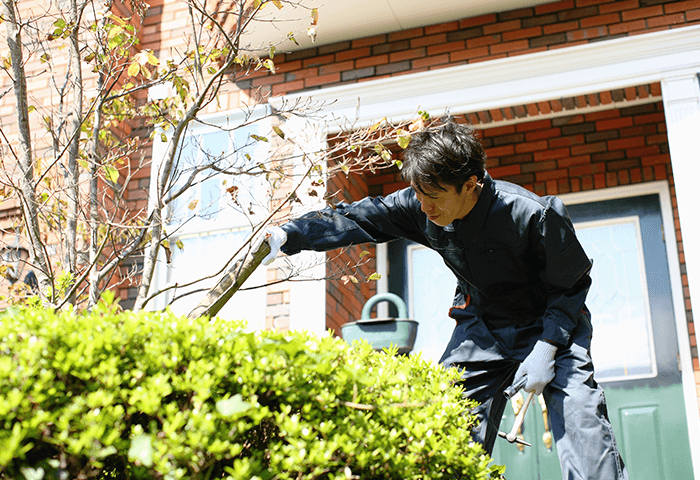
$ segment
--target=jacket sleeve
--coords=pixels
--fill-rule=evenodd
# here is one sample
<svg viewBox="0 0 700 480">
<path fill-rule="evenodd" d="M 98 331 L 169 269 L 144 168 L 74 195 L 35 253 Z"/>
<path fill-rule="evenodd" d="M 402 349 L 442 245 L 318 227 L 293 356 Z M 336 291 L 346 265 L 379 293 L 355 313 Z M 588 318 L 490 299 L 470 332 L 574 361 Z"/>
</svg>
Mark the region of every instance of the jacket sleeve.
<svg viewBox="0 0 700 480">
<path fill-rule="evenodd" d="M 409 239 L 425 244 L 425 239 L 419 226 L 422 214 L 420 207 L 410 189 L 404 189 L 385 197 L 368 197 L 350 204 L 342 202 L 318 211 L 310 212 L 281 226 L 287 234 L 287 241 L 281 250 L 290 256 L 303 250 L 326 251 L 341 247 L 364 243 L 382 243 L 400 237 Z"/>
<path fill-rule="evenodd" d="M 591 263 L 576 236 L 573 225 L 561 200 L 555 197 L 549 197 L 543 215 L 537 225 L 537 252 L 544 264 L 539 274 L 547 289 L 547 308 L 543 320 L 544 327 L 543 339 L 549 340 L 566 346 L 584 307 L 586 297 L 591 284 L 590 271 Z"/>
</svg>

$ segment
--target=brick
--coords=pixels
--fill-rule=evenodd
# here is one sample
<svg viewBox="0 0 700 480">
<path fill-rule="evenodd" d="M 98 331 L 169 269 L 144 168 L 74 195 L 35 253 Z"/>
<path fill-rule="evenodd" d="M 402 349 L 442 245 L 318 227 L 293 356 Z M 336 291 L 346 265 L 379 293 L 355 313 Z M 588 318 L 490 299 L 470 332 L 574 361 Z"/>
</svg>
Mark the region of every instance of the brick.
<svg viewBox="0 0 700 480">
<path fill-rule="evenodd" d="M 489 50 L 487 46 L 482 47 L 472 48 L 467 48 L 461 51 L 454 52 L 450 53 L 450 62 L 458 62 L 471 59 L 488 56 L 489 54 Z"/>
<path fill-rule="evenodd" d="M 633 118 L 629 117 L 623 117 L 619 118 L 607 120 L 603 120 L 595 122 L 595 127 L 597 131 L 605 130 L 610 129 L 618 129 L 631 126 L 633 123 Z"/>
<path fill-rule="evenodd" d="M 611 25 L 608 27 L 610 35 L 618 35 L 631 32 L 645 30 L 646 28 L 646 20 L 634 20 L 634 21 L 619 23 L 620 24 Z"/>
<path fill-rule="evenodd" d="M 620 22 L 620 14 L 616 12 L 612 13 L 585 18 L 580 19 L 580 26 L 583 28 L 587 28 L 605 25 L 614 24 Z"/>
<path fill-rule="evenodd" d="M 450 59 L 448 54 L 446 52 L 445 54 L 416 59 L 412 61 L 412 67 L 417 68 L 429 67 L 437 65 L 443 65 L 449 63 Z"/>
<path fill-rule="evenodd" d="M 388 54 L 379 55 L 363 58 L 357 59 L 355 62 L 355 66 L 358 68 L 362 68 L 366 67 L 379 65 L 387 63 L 389 58 Z"/>
<path fill-rule="evenodd" d="M 610 150 L 628 149 L 638 147 L 645 146 L 645 141 L 644 137 L 630 137 L 626 138 L 619 139 L 613 140 L 609 140 L 607 143 L 609 151 Z"/>
<path fill-rule="evenodd" d="M 447 34 L 447 41 L 453 41 L 464 40 L 478 37 L 483 36 L 483 29 L 480 27 L 474 27 L 474 28 L 459 30 L 460 31 L 451 32 Z"/>
<path fill-rule="evenodd" d="M 681 12 L 689 10 L 700 9 L 700 0 L 692 0 L 688 1 L 682 1 L 664 5 L 664 10 L 666 14 L 675 13 Z"/>
<path fill-rule="evenodd" d="M 522 28 L 512 31 L 503 32 L 503 41 L 509 41 L 540 36 L 542 35 L 542 29 L 539 25 L 534 27 L 526 28 Z"/>
<path fill-rule="evenodd" d="M 580 156 L 574 156 L 565 158 L 558 161 L 557 164 L 559 168 L 568 168 L 579 165 L 587 165 L 591 163 L 591 157 L 587 155 Z"/>
<path fill-rule="evenodd" d="M 622 12 L 622 20 L 626 21 L 643 18 L 649 18 L 655 16 L 659 16 L 663 15 L 663 6 L 659 5 L 655 5 L 649 7 L 641 8 L 629 11 Z"/>
<path fill-rule="evenodd" d="M 549 25 L 543 27 L 543 33 L 546 35 L 560 33 L 572 30 L 578 29 L 579 25 L 578 21 L 571 21 L 567 22 L 560 22 L 555 24 Z"/>
<path fill-rule="evenodd" d="M 559 34 L 547 35 L 534 38 L 530 39 L 529 44 L 531 48 L 536 48 L 544 46 L 548 46 L 558 44 L 562 44 L 567 42 L 567 36 L 564 32 Z"/>
<path fill-rule="evenodd" d="M 630 159 L 624 159 L 612 161 L 607 162 L 606 166 L 608 170 L 618 171 L 619 170 L 629 170 L 640 166 L 640 160 L 637 158 Z"/>
<path fill-rule="evenodd" d="M 669 15 L 647 19 L 647 24 L 649 28 L 653 28 L 661 26 L 674 25 L 682 24 L 686 23 L 685 16 L 682 12 L 677 14 Z"/>
<path fill-rule="evenodd" d="M 302 64 L 304 68 L 329 64 L 335 62 L 335 54 L 329 54 L 324 56 L 317 56 L 312 58 L 304 59 Z"/>
<path fill-rule="evenodd" d="M 408 40 L 414 38 L 419 37 L 424 35 L 424 31 L 422 27 L 419 27 L 410 29 L 393 32 L 388 34 L 388 42 L 394 42 L 400 40 Z"/>
<path fill-rule="evenodd" d="M 559 21 L 564 22 L 576 19 L 593 16 L 598 14 L 598 10 L 596 6 L 587 6 L 589 7 L 578 8 L 571 10 L 560 11 L 558 14 Z"/>
<path fill-rule="evenodd" d="M 447 38 L 446 34 L 442 33 L 437 35 L 425 36 L 421 37 L 410 40 L 410 48 L 415 48 L 445 43 Z"/>
<path fill-rule="evenodd" d="M 408 61 L 396 62 L 387 64 L 379 65 L 375 67 L 375 72 L 377 76 L 396 73 L 406 71 L 411 69 L 411 63 L 407 60 Z"/>
<path fill-rule="evenodd" d="M 521 167 L 517 163 L 513 165 L 491 168 L 489 170 L 490 175 L 495 178 L 500 178 L 506 176 L 519 175 L 521 172 Z"/>
<path fill-rule="evenodd" d="M 505 145 L 521 143 L 525 141 L 525 136 L 521 133 L 514 133 L 509 135 L 502 135 L 493 139 L 493 145 Z"/>
<path fill-rule="evenodd" d="M 620 0 L 598 6 L 599 13 L 604 14 L 612 12 L 619 12 L 623 10 L 627 10 L 639 8 L 639 0 L 627 0 L 619 1 Z"/>
<path fill-rule="evenodd" d="M 425 56 L 425 48 L 418 48 L 404 51 L 391 53 L 389 56 L 389 59 L 391 63 L 418 58 Z"/>
<path fill-rule="evenodd" d="M 604 171 L 604 165 L 601 163 L 587 163 L 589 164 L 584 164 L 573 166 L 568 169 L 570 177 L 582 177 L 590 175 L 594 175 L 600 173 Z"/>
<path fill-rule="evenodd" d="M 439 33 L 444 33 L 454 31 L 460 28 L 458 20 L 457 21 L 449 22 L 425 27 L 425 35 L 431 35 Z"/>
<path fill-rule="evenodd" d="M 626 150 L 626 154 L 628 158 L 644 157 L 657 155 L 661 153 L 659 147 L 654 145 L 646 146 L 636 148 L 631 148 Z"/>
<path fill-rule="evenodd" d="M 427 55 L 435 55 L 443 53 L 450 53 L 448 52 L 463 50 L 466 46 L 464 41 L 458 41 L 456 42 L 444 43 L 439 45 L 435 45 L 427 47 Z"/>
<path fill-rule="evenodd" d="M 605 175 L 601 173 L 602 174 L 597 174 L 593 175 L 594 183 L 596 189 L 600 189 L 608 187 L 607 186 L 606 179 Z"/>
<path fill-rule="evenodd" d="M 315 68 L 304 69 L 291 72 L 286 74 L 285 79 L 286 81 L 290 81 L 318 76 L 319 72 L 319 69 L 314 67 Z"/>
<path fill-rule="evenodd" d="M 493 23 L 497 21 L 496 15 L 492 13 L 460 20 L 459 25 L 461 29 L 477 26 L 485 25 Z"/>
<path fill-rule="evenodd" d="M 522 164 L 521 167 L 523 173 L 533 173 L 545 171 L 550 171 L 556 169 L 557 167 L 556 161 L 552 160 L 545 162 L 537 162 Z"/>
<path fill-rule="evenodd" d="M 497 17 L 499 22 L 502 22 L 514 19 L 520 19 L 528 17 L 532 17 L 533 13 L 534 13 L 532 8 L 520 8 L 522 9 L 511 10 L 505 11 L 498 13 Z"/>
<path fill-rule="evenodd" d="M 543 15 L 541 14 L 556 12 L 564 10 L 573 9 L 575 6 L 573 0 L 569 0 L 563 1 L 556 2 L 540 5 L 535 6 L 535 13 L 538 15 Z"/>
<path fill-rule="evenodd" d="M 498 162 L 502 165 L 521 164 L 525 164 L 533 162 L 534 158 L 532 153 L 526 153 L 524 154 L 505 156 L 499 158 L 500 162 Z"/>
<path fill-rule="evenodd" d="M 540 141 L 532 142 L 521 143 L 516 146 L 516 153 L 522 153 L 539 151 L 548 149 L 548 144 L 546 140 L 538 140 Z"/>
<path fill-rule="evenodd" d="M 280 95 L 285 94 L 292 91 L 304 89 L 304 80 L 297 80 L 297 81 L 282 83 L 284 84 L 277 84 L 272 86 L 272 95 Z"/>
<path fill-rule="evenodd" d="M 556 24 L 558 20 L 556 14 L 549 14 L 551 15 L 538 16 L 527 18 L 523 18 L 521 23 L 523 28 L 528 28 L 536 26 L 543 26 Z"/>
<path fill-rule="evenodd" d="M 651 123 L 658 123 L 660 124 L 665 122 L 665 116 L 663 112 L 655 113 L 644 115 L 638 115 L 633 118 L 635 125 L 639 125 Z"/>
<path fill-rule="evenodd" d="M 533 156 L 535 162 L 543 162 L 552 160 L 556 160 L 568 157 L 570 154 L 569 148 L 560 148 L 558 149 L 551 149 L 544 151 L 539 152 L 535 152 Z"/>
<path fill-rule="evenodd" d="M 585 135 L 585 141 L 589 143 L 593 143 L 597 142 L 620 138 L 620 134 L 619 130 L 605 130 L 598 132 L 590 133 Z"/>
<path fill-rule="evenodd" d="M 362 47 L 364 48 L 359 48 L 337 52 L 336 55 L 336 61 L 339 62 L 369 56 L 371 53 L 370 47 Z"/>
<path fill-rule="evenodd" d="M 525 50 L 529 48 L 529 42 L 526 40 L 517 40 L 517 41 L 498 43 L 500 44 L 491 45 L 490 48 L 491 53 L 494 54 L 506 53 L 515 51 L 520 50 Z"/>
<path fill-rule="evenodd" d="M 689 22 L 696 22 L 700 20 L 700 9 L 696 10 L 689 11 L 685 13 L 686 19 Z"/>
<path fill-rule="evenodd" d="M 495 127 L 482 130 L 482 135 L 485 137 L 493 137 L 505 135 L 515 133 L 515 125 L 507 125 L 509 126 Z"/>
<path fill-rule="evenodd" d="M 616 0 L 577 0 L 577 7 L 591 6 L 596 5 L 607 3 L 615 1 Z"/>
<path fill-rule="evenodd" d="M 501 36 L 499 35 L 487 35 L 487 36 L 472 38 L 474 39 L 467 39 L 466 44 L 467 48 L 474 48 L 478 47 L 491 45 L 496 44 L 502 41 Z"/>
<path fill-rule="evenodd" d="M 607 151 L 607 146 L 605 142 L 600 142 L 598 143 L 572 146 L 570 150 L 572 155 L 581 155 L 590 154 Z"/>
<path fill-rule="evenodd" d="M 536 181 L 545 181 L 554 179 L 567 178 L 568 176 L 568 170 L 564 169 L 558 169 L 560 170 L 555 170 L 540 172 L 536 173 Z"/>
<path fill-rule="evenodd" d="M 514 145 L 506 145 L 504 146 L 485 149 L 485 152 L 489 158 L 498 157 L 515 154 L 515 149 Z"/>
<path fill-rule="evenodd" d="M 307 78 L 304 83 L 306 88 L 312 87 L 334 83 L 341 81 L 341 73 L 337 72 L 310 78 Z"/>
<path fill-rule="evenodd" d="M 386 43 L 387 37 L 385 34 L 375 35 L 376 36 L 367 37 L 355 40 L 352 41 L 352 48 L 357 48 L 376 45 Z"/>
<path fill-rule="evenodd" d="M 347 60 L 349 61 L 333 63 L 328 65 L 324 65 L 319 67 L 318 71 L 320 75 L 325 75 L 330 73 L 334 73 L 348 70 L 352 70 L 355 66 L 355 62 L 351 60 Z"/>
<path fill-rule="evenodd" d="M 567 35 L 567 41 L 576 41 L 593 39 L 603 37 L 608 35 L 607 27 L 605 25 L 601 27 L 590 28 L 568 32 Z"/>
<path fill-rule="evenodd" d="M 670 159 L 669 155 L 665 154 L 661 154 L 657 155 L 653 155 L 644 157 L 641 158 L 642 166 L 646 166 L 670 163 Z"/>
<path fill-rule="evenodd" d="M 407 39 L 403 41 L 395 42 L 372 46 L 372 54 L 376 55 L 394 52 L 406 50 L 410 49 L 410 43 Z"/>
<path fill-rule="evenodd" d="M 562 148 L 569 147 L 573 145 L 577 145 L 585 143 L 584 135 L 580 134 L 579 135 L 563 136 L 556 137 L 549 140 L 549 148 Z"/>
<path fill-rule="evenodd" d="M 550 139 L 561 135 L 561 128 L 543 128 L 545 129 L 540 129 L 526 133 L 525 141 L 532 141 L 544 139 Z"/>
<path fill-rule="evenodd" d="M 501 33 L 506 31 L 520 29 L 521 27 L 521 21 L 518 19 L 509 21 L 501 22 L 495 24 L 485 25 L 483 28 L 485 36 L 486 35 Z"/>
<path fill-rule="evenodd" d="M 584 123 L 582 124 L 576 124 L 572 125 L 562 126 L 562 134 L 565 135 L 587 134 L 588 133 L 594 132 L 596 127 L 594 123 Z"/>
</svg>

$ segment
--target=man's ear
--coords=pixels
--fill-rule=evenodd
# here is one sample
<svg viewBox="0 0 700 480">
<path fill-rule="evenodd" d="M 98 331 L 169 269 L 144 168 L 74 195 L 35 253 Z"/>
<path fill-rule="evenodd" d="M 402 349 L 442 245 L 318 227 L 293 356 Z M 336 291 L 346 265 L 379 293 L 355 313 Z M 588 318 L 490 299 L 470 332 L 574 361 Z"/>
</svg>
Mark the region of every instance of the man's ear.
<svg viewBox="0 0 700 480">
<path fill-rule="evenodd" d="M 477 185 L 478 181 L 476 175 L 471 175 L 468 179 L 463 186 L 463 189 L 466 189 L 467 193 L 472 193 L 475 189 Z"/>
</svg>

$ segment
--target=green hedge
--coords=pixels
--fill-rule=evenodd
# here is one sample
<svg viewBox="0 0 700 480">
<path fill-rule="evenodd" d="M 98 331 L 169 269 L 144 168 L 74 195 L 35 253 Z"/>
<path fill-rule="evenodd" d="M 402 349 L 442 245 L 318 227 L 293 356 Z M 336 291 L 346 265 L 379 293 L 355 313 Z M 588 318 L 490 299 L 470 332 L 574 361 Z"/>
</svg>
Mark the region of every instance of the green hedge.
<svg viewBox="0 0 700 480">
<path fill-rule="evenodd" d="M 168 313 L 120 312 L 105 302 L 90 313 L 56 312 L 34 309 L 10 309 L 0 316 L 0 477 L 9 478 L 109 478 L 358 479 L 499 478 L 501 468 L 489 466 L 490 460 L 478 444 L 471 443 L 469 432 L 473 424 L 470 407 L 453 384 L 457 373 L 432 366 L 418 358 L 373 352 L 367 344 L 350 345 L 330 336 L 317 337 L 304 333 L 247 331 L 243 323 L 214 319 L 187 320 Z"/>
</svg>

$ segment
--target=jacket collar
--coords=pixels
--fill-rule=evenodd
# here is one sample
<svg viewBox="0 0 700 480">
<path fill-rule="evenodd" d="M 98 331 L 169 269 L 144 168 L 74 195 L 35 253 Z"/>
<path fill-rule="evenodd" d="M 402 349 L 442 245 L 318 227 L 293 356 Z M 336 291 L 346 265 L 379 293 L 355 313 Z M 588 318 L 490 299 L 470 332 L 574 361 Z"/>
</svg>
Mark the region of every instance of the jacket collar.
<svg viewBox="0 0 700 480">
<path fill-rule="evenodd" d="M 484 176 L 482 190 L 475 206 L 463 219 L 455 221 L 443 229 L 448 232 L 453 231 L 457 233 L 466 245 L 473 243 L 477 238 L 479 233 L 482 229 L 491 204 L 495 194 L 495 188 L 494 181 L 486 171 Z"/>
</svg>

